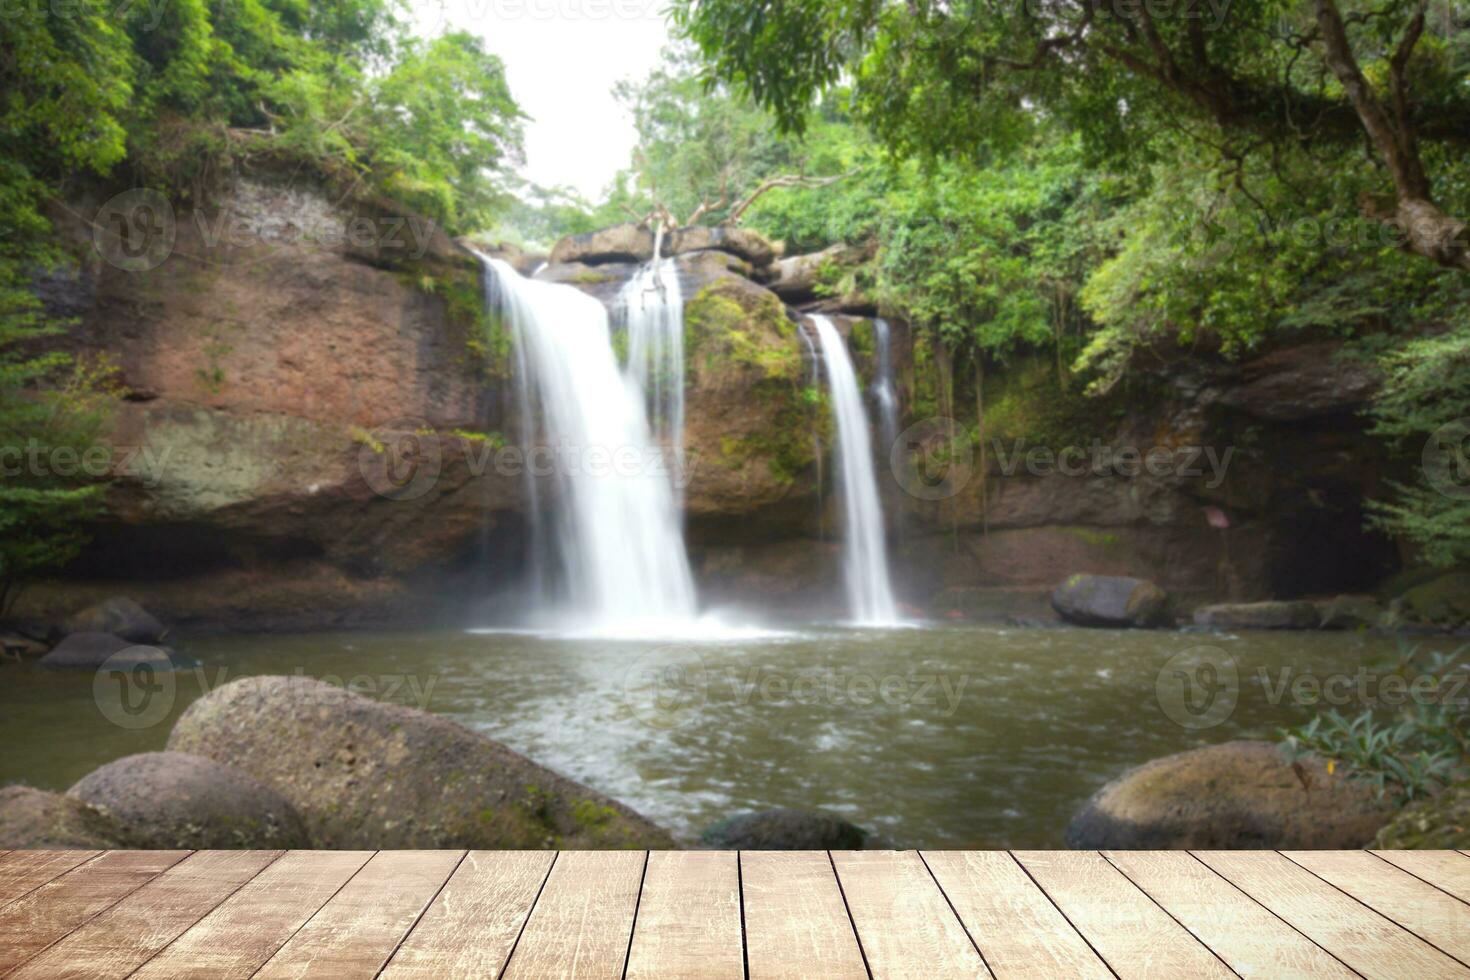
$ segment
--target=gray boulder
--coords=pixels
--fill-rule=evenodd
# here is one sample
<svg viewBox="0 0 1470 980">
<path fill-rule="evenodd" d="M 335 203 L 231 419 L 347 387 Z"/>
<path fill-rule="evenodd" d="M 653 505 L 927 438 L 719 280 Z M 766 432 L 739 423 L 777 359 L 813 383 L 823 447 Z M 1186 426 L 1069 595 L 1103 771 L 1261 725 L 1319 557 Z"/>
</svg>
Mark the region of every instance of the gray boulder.
<svg viewBox="0 0 1470 980">
<path fill-rule="evenodd" d="M 1096 627 L 1149 627 L 1163 625 L 1169 620 L 1169 601 L 1166 593 L 1152 582 L 1135 578 L 1079 574 L 1071 576 L 1054 590 L 1051 597 L 1052 608 L 1065 620 L 1078 625 Z"/>
<path fill-rule="evenodd" d="M 654 234 L 649 228 L 634 223 L 625 223 L 596 231 L 562 238 L 554 246 L 547 260 L 552 265 L 570 263 L 596 264 L 611 262 L 647 262 L 653 257 L 655 243 Z"/>
<path fill-rule="evenodd" d="M 0 787 L 0 849 L 105 849 L 139 847 L 139 843 L 119 821 L 76 798 L 20 785 Z"/>
<path fill-rule="evenodd" d="M 384 848 L 671 848 L 668 835 L 631 809 L 542 767 L 498 743 L 447 720 L 425 712 L 379 702 L 303 677 L 254 677 L 228 683 L 193 703 L 178 720 L 167 746 L 171 751 L 197 754 L 243 771 L 278 792 L 300 813 L 314 846 L 327 849 Z"/>
<path fill-rule="evenodd" d="M 109 633 L 133 643 L 152 644 L 160 642 L 167 633 L 166 627 L 134 600 L 123 597 L 114 597 L 86 608 L 68 618 L 65 625 L 67 633 Z"/>
<path fill-rule="evenodd" d="M 1194 625 L 1219 629 L 1315 629 L 1319 625 L 1320 615 L 1316 606 L 1310 601 L 1266 601 L 1254 603 L 1209 605 L 1194 610 Z"/>
<path fill-rule="evenodd" d="M 871 835 L 859 827 L 835 815 L 818 810 L 813 811 L 779 808 L 735 816 L 710 826 L 702 832 L 702 843 L 714 848 L 742 850 L 860 850 Z"/>
<path fill-rule="evenodd" d="M 95 770 L 72 787 L 68 794 L 102 810 L 130 828 L 144 847 L 160 849 L 277 849 L 306 848 L 311 844 L 300 816 L 284 797 L 244 773 L 199 756 L 173 752 L 152 752 L 125 757 Z"/>
<path fill-rule="evenodd" d="M 1350 780 L 1341 770 L 1329 772 L 1323 761 L 1312 756 L 1292 764 L 1275 743 L 1239 740 L 1158 758 L 1128 771 L 1099 789 L 1074 817 L 1066 831 L 1067 844 L 1074 849 L 1271 849 L 1357 849 L 1368 843 L 1393 814 L 1392 804 L 1380 799 L 1366 782 Z"/>
<path fill-rule="evenodd" d="M 73 633 L 37 662 L 43 668 L 65 670 L 97 670 L 105 664 L 121 669 L 146 664 L 160 670 L 172 669 L 185 663 L 165 647 L 134 643 L 108 633 L 96 632 Z"/>
<path fill-rule="evenodd" d="M 1320 630 L 1357 630 L 1372 629 L 1378 626 L 1384 617 L 1384 609 L 1372 597 L 1353 595 L 1340 595 L 1317 606 Z"/>
<path fill-rule="evenodd" d="M 712 227 L 692 226 L 678 229 L 670 233 L 663 254 L 673 255 L 702 250 L 714 250 L 727 253 L 745 261 L 756 269 L 770 265 L 776 257 L 776 250 L 773 244 L 757 232 L 747 228 L 722 226 Z"/>
</svg>

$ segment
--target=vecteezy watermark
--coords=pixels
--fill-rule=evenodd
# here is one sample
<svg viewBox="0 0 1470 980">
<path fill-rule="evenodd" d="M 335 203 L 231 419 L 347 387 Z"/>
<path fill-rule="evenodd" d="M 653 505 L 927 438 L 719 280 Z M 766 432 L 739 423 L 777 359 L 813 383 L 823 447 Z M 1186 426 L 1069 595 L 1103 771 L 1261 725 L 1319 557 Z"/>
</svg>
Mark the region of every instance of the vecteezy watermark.
<svg viewBox="0 0 1470 980">
<path fill-rule="evenodd" d="M 487 439 L 439 433 L 423 419 L 403 417 L 376 427 L 372 432 L 359 432 L 358 467 L 363 479 L 374 492 L 391 500 L 413 500 L 431 491 L 450 462 L 462 456 L 464 469 L 472 479 L 486 476 L 546 478 L 560 476 L 617 479 L 655 478 L 665 480 L 678 490 L 686 489 L 694 476 L 694 458 L 679 448 L 557 444 L 522 447 Z"/>
<path fill-rule="evenodd" d="M 1195 646 L 1171 656 L 1161 668 L 1156 678 L 1155 689 L 1157 703 L 1171 721 L 1188 730 L 1200 730 L 1214 727 L 1231 718 L 1239 699 L 1239 672 L 1235 659 L 1219 647 Z"/>
<path fill-rule="evenodd" d="M 1470 499 L 1470 418 L 1461 418 L 1446 424 L 1431 434 L 1424 447 L 1421 457 L 1423 472 L 1430 485 L 1441 494 L 1452 499 L 1463 500 Z"/>
<path fill-rule="evenodd" d="M 81 446 L 49 445 L 33 437 L 24 444 L 0 447 L 0 482 L 24 476 L 101 479 L 109 476 L 131 478 L 150 490 L 162 482 L 173 447 L 123 447 L 100 444 Z"/>
<path fill-rule="evenodd" d="M 967 430 L 951 418 L 934 417 L 917 422 L 900 433 L 889 449 L 890 471 L 901 488 L 917 499 L 935 501 L 953 497 L 967 485 L 973 473 L 973 452 Z"/>
<path fill-rule="evenodd" d="M 140 645 L 125 648 L 109 656 L 94 674 L 93 683 L 94 702 L 102 716 L 117 727 L 129 730 L 139 730 L 153 727 L 164 721 L 172 711 L 177 698 L 177 678 L 167 651 L 157 647 Z"/>
<path fill-rule="evenodd" d="M 650 651 L 629 665 L 623 677 L 622 700 L 632 715 L 651 727 L 670 730 L 695 719 L 712 698 L 738 705 L 792 703 L 842 709 L 892 708 L 926 712 L 938 718 L 950 718 L 957 712 L 970 679 L 967 675 L 914 672 L 877 673 L 848 669 L 784 670 L 765 665 L 738 667 L 732 665 L 714 666 L 682 649 L 669 648 Z"/>
<path fill-rule="evenodd" d="M 149 188 L 136 188 L 118 194 L 102 205 L 93 221 L 93 245 L 98 255 L 114 267 L 127 272 L 146 272 L 158 267 L 172 254 L 177 236 L 176 220 L 172 205 L 164 195 Z"/>
</svg>

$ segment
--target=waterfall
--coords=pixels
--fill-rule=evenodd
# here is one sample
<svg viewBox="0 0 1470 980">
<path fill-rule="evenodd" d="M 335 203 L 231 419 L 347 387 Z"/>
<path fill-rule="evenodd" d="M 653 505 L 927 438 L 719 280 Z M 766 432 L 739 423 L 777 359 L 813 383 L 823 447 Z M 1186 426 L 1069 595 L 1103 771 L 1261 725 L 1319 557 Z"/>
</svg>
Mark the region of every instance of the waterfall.
<svg viewBox="0 0 1470 980">
<path fill-rule="evenodd" d="M 533 534 L 546 537 L 565 582 L 570 611 L 579 627 L 600 633 L 633 635 L 668 632 L 696 619 L 696 598 L 667 459 L 655 440 L 649 424 L 643 387 L 620 370 L 612 345 L 608 314 L 601 303 L 573 287 L 525 279 L 504 261 L 482 256 L 488 279 L 487 296 L 493 295 L 514 336 L 522 413 L 522 451 L 531 476 L 549 476 L 556 490 L 554 508 L 544 508 L 536 491 L 529 497 Z M 532 446 L 531 409 L 539 410 L 545 446 Z"/>
<path fill-rule="evenodd" d="M 823 459 L 824 453 L 820 433 L 814 430 L 812 436 L 815 464 L 818 540 L 825 540 L 825 509 Z M 814 389 L 818 385 L 819 379 L 820 361 L 814 344 L 807 332 L 799 328 L 797 332 L 806 348 L 809 362 L 811 366 L 809 383 Z"/>
<path fill-rule="evenodd" d="M 898 410 L 897 396 L 893 380 L 892 356 L 889 324 L 882 318 L 873 319 L 876 351 L 876 377 L 872 391 L 879 410 L 880 457 L 886 458 L 897 438 Z"/>
<path fill-rule="evenodd" d="M 683 299 L 675 259 L 655 259 L 641 267 L 620 292 L 617 305 L 627 335 L 627 371 L 645 393 L 648 403 L 648 414 L 655 439 L 676 454 L 681 453 L 685 411 L 684 374 Z"/>
<path fill-rule="evenodd" d="M 883 519 L 876 483 L 871 437 L 854 368 L 842 338 L 828 317 L 811 315 L 822 349 L 837 429 L 838 473 L 844 501 L 845 533 L 844 569 L 850 608 L 855 621 L 863 625 L 891 625 L 899 622 L 888 574 Z"/>
</svg>

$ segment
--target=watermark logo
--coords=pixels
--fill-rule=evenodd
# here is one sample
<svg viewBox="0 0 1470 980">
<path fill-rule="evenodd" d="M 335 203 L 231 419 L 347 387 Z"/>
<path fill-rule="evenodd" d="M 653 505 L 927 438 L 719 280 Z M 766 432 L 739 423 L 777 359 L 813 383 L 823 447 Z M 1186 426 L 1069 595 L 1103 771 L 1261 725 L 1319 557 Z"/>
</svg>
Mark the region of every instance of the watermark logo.
<svg viewBox="0 0 1470 980">
<path fill-rule="evenodd" d="M 392 500 L 400 501 L 416 499 L 429 492 L 436 485 L 442 466 L 442 451 L 439 438 L 425 420 L 411 417 L 401 417 L 385 423 L 362 439 L 358 455 L 359 471 L 370 488 L 379 495 Z"/>
<path fill-rule="evenodd" d="M 101 206 L 93 223 L 93 244 L 98 255 L 115 268 L 128 272 L 147 272 L 161 265 L 173 251 L 177 230 L 173 207 L 164 195 L 149 188 L 136 188 L 118 194 Z"/>
<path fill-rule="evenodd" d="M 93 678 L 93 696 L 100 713 L 114 725 L 127 730 L 140 730 L 153 727 L 164 721 L 173 709 L 177 693 L 177 679 L 164 650 L 150 646 L 131 646 L 112 654 L 99 668 Z"/>
<path fill-rule="evenodd" d="M 890 470 L 901 488 L 917 499 L 933 501 L 947 499 L 956 495 L 968 484 L 973 472 L 973 454 L 968 432 L 951 418 L 933 417 L 919 422 L 905 429 L 890 447 L 889 458 Z"/>
<path fill-rule="evenodd" d="M 1441 494 L 1452 499 L 1463 500 L 1470 499 L 1470 418 L 1461 418 L 1442 426 L 1431 434 L 1424 447 L 1421 458 L 1424 475 L 1432 487 Z"/>
<path fill-rule="evenodd" d="M 670 648 L 656 648 L 637 657 L 624 672 L 622 694 L 624 703 L 638 720 L 652 728 L 666 730 L 680 727 L 692 720 L 705 705 L 709 687 L 709 674 L 702 659 L 686 660 L 686 652 Z"/>
<path fill-rule="evenodd" d="M 1218 726 L 1231 718 L 1239 699 L 1240 682 L 1238 665 L 1232 656 L 1219 648 L 1211 646 L 1196 646 L 1171 656 L 1159 671 L 1155 683 L 1156 700 L 1168 718 L 1186 730 L 1202 730 Z"/>
</svg>

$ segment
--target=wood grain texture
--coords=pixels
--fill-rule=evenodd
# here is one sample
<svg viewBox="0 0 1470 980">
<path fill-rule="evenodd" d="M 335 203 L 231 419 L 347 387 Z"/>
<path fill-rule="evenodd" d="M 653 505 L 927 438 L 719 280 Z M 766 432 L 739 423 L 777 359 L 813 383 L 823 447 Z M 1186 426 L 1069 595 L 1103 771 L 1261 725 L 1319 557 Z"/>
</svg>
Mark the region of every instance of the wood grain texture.
<svg viewBox="0 0 1470 980">
<path fill-rule="evenodd" d="M 373 851 L 290 851 L 271 864 L 136 972 L 136 978 L 192 978 L 209 975 L 214 980 L 249 977 L 274 954 L 370 859 Z"/>
<path fill-rule="evenodd" d="M 1333 957 L 1185 851 L 1107 851 L 1103 856 L 1242 977 L 1297 977 L 1352 978 L 1354 974 Z"/>
<path fill-rule="evenodd" d="M 826 852 L 744 852 L 739 855 L 743 888 L 746 953 L 751 980 L 865 980 L 867 972 L 832 864 Z"/>
<path fill-rule="evenodd" d="M 1392 851 L 1370 851 L 1374 856 L 1403 870 L 1466 902 L 1470 902 L 1470 857 L 1458 851 L 1441 850 L 1412 851 L 1408 850 Z"/>
<path fill-rule="evenodd" d="M 337 980 L 374 979 L 465 856 L 465 851 L 387 851 L 378 853 L 269 960 L 256 975 L 256 980 L 300 980 L 307 977 L 330 977 Z"/>
<path fill-rule="evenodd" d="M 1121 978 L 1146 977 L 1232 977 L 1231 971 L 1201 943 L 1097 852 L 1063 852 L 1017 851 L 1015 857 L 1059 909 Z"/>
<path fill-rule="evenodd" d="M 1439 951 L 1281 855 L 1273 852 L 1199 851 L 1195 856 L 1366 978 L 1381 978 L 1470 976 L 1470 972 Z"/>
<path fill-rule="evenodd" d="M 1364 851 L 1282 851 L 1284 856 L 1464 964 L 1470 967 L 1470 905 L 1397 868 L 1385 868 L 1384 862 Z"/>
<path fill-rule="evenodd" d="M 188 857 L 190 851 L 109 851 L 44 884 L 0 910 L 0 976 L 13 970 L 141 887 L 169 868 Z"/>
<path fill-rule="evenodd" d="M 1090 978 L 1110 978 L 1112 974 L 1096 954 L 1007 851 L 926 851 L 921 854 L 996 978 L 1037 975 L 1038 971 L 1051 975 Z"/>
<path fill-rule="evenodd" d="M 395 980 L 410 978 L 491 977 L 500 975 L 558 854 L 545 851 L 500 852 L 471 850 L 391 959 L 381 976 Z"/>
<path fill-rule="evenodd" d="M 91 850 L 35 851 L 15 850 L 0 856 L 0 910 L 4 906 L 57 877 L 100 855 L 101 851 Z"/>
<path fill-rule="evenodd" d="M 652 978 L 684 978 L 704 980 L 742 980 L 744 974 L 739 857 L 735 851 L 659 851 L 649 853 L 625 976 L 631 980 L 648 980 Z"/>
<path fill-rule="evenodd" d="M 102 980 L 125 977 L 150 959 L 284 853 L 280 851 L 201 851 L 180 862 L 27 963 L 8 980 Z"/>
<path fill-rule="evenodd" d="M 504 975 L 509 978 L 621 978 L 626 964 L 647 853 L 640 851 L 581 851 L 560 853 L 531 914 Z"/>
<path fill-rule="evenodd" d="M 860 942 L 873 978 L 990 977 L 989 970 L 917 852 L 863 851 L 833 851 L 831 857 Z"/>
</svg>

